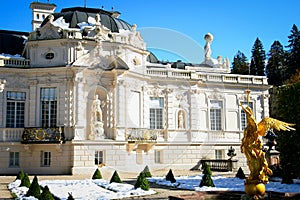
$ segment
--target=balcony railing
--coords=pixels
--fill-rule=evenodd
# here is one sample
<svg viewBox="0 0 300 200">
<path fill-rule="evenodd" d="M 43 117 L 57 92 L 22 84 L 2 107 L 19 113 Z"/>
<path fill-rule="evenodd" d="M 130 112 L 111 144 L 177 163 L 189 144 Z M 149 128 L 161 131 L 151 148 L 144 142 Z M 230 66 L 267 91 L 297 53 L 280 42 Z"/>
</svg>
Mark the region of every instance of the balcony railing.
<svg viewBox="0 0 300 200">
<path fill-rule="evenodd" d="M 32 143 L 63 143 L 65 142 L 64 129 L 63 127 L 45 128 L 34 127 L 32 128 L 24 128 L 23 134 L 22 135 L 22 139 L 21 143 L 27 144 Z"/>
<path fill-rule="evenodd" d="M 202 169 L 206 162 L 207 163 L 212 171 L 225 172 L 234 171 L 232 170 L 236 169 L 237 164 L 237 160 L 207 160 L 203 159 L 199 162 L 201 162 Z"/>
<path fill-rule="evenodd" d="M 158 137 L 159 133 L 159 131 L 155 130 L 141 129 L 135 128 L 131 128 L 133 129 L 128 130 L 129 134 L 128 133 L 126 137 L 128 141 L 128 142 L 143 143 L 155 143 Z"/>
</svg>

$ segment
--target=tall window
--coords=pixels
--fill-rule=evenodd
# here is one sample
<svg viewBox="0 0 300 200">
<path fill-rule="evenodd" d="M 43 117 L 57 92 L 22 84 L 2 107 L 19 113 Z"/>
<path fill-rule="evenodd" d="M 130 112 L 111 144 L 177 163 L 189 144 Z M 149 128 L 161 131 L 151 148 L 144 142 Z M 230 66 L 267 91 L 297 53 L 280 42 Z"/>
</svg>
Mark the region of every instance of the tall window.
<svg viewBox="0 0 300 200">
<path fill-rule="evenodd" d="M 104 163 L 104 152 L 102 151 L 95 151 L 95 165 L 99 165 Z"/>
<path fill-rule="evenodd" d="M 9 167 L 19 167 L 19 152 L 9 152 Z"/>
<path fill-rule="evenodd" d="M 41 154 L 41 167 L 50 167 L 51 163 L 51 152 L 42 151 Z"/>
<path fill-rule="evenodd" d="M 247 118 L 246 120 L 246 115 L 244 111 L 245 110 L 241 110 L 241 125 L 242 129 L 245 129 L 247 125 L 247 120 L 246 122 Z M 248 102 L 250 103 L 244 102 L 242 102 L 243 107 L 244 106 L 249 106 L 253 111 L 253 102 Z"/>
<path fill-rule="evenodd" d="M 8 91 L 7 94 L 7 106 L 6 123 L 6 127 L 11 128 L 23 128 L 24 126 L 24 118 L 25 112 L 24 114 L 25 108 L 25 100 L 26 96 L 25 92 L 12 92 Z"/>
<path fill-rule="evenodd" d="M 215 150 L 215 156 L 216 160 L 219 160 L 224 159 L 225 155 L 225 151 L 223 150 L 217 149 L 219 150 Z"/>
<path fill-rule="evenodd" d="M 222 109 L 222 101 L 218 101 L 212 100 L 210 102 L 210 118 L 211 130 L 222 130 L 222 121 L 221 117 Z"/>
<path fill-rule="evenodd" d="M 41 119 L 42 127 L 46 128 L 49 127 L 54 127 L 56 126 L 57 116 L 57 101 L 56 88 L 41 88 Z"/>
<path fill-rule="evenodd" d="M 162 154 L 162 150 L 155 150 L 155 153 L 154 158 L 155 156 L 154 160 L 155 158 L 155 163 L 160 164 L 158 163 L 162 163 L 162 156 L 161 158 Z"/>
<path fill-rule="evenodd" d="M 150 129 L 163 129 L 163 98 L 157 97 L 151 97 L 150 100 Z"/>
</svg>

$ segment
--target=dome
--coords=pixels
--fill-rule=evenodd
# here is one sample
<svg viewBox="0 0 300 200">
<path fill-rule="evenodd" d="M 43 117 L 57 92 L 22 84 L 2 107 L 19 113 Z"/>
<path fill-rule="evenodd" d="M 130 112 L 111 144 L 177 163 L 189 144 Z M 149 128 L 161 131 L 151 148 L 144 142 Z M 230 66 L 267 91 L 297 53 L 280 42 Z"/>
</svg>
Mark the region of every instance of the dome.
<svg viewBox="0 0 300 200">
<path fill-rule="evenodd" d="M 78 24 L 83 23 L 89 23 L 88 21 L 89 17 L 95 18 L 96 14 L 99 14 L 101 19 L 101 24 L 108 28 L 113 32 L 119 32 L 120 29 L 129 30 L 131 30 L 131 25 L 123 20 L 118 18 L 115 18 L 113 15 L 117 12 L 111 12 L 100 9 L 90 8 L 78 7 L 75 7 L 71 8 L 66 8 L 62 9 L 60 13 L 55 13 L 53 14 L 54 18 L 54 21 L 59 18 L 63 17 L 66 23 L 69 23 L 69 28 L 80 28 Z M 47 17 L 43 22 L 42 21 L 41 27 L 46 24 L 49 20 Z"/>
</svg>

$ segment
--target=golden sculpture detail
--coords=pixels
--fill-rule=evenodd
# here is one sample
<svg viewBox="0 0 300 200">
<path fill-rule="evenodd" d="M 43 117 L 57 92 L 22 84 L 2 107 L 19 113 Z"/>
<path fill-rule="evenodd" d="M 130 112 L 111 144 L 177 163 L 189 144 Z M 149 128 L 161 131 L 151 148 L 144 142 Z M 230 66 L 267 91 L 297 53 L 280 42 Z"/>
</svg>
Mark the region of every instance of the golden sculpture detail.
<svg viewBox="0 0 300 200">
<path fill-rule="evenodd" d="M 242 108 L 246 114 L 247 122 L 247 126 L 244 132 L 244 136 L 242 139 L 241 148 L 241 152 L 244 153 L 247 159 L 250 172 L 249 177 L 245 181 L 245 191 L 248 195 L 253 196 L 263 196 L 265 192 L 265 186 L 268 182 L 268 175 L 272 175 L 272 171 L 269 167 L 265 157 L 265 152 L 262 150 L 263 144 L 260 136 L 264 136 L 269 129 L 283 130 L 285 131 L 296 130 L 290 126 L 293 126 L 294 124 L 283 122 L 279 120 L 268 117 L 257 123 L 254 117 L 252 109 L 249 106 L 245 107 L 241 104 Z"/>
</svg>

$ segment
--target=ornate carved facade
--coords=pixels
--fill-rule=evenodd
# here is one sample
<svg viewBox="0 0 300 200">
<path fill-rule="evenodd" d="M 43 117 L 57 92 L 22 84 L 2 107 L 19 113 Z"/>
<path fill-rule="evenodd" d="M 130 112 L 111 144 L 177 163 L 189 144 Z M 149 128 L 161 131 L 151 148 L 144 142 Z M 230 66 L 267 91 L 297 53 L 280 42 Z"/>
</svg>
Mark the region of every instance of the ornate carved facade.
<svg viewBox="0 0 300 200">
<path fill-rule="evenodd" d="M 150 53 L 146 48 L 145 42 L 135 26 L 114 17 L 114 13 L 99 9 L 69 8 L 57 13 L 52 13 L 43 21 L 34 21 L 35 29 L 30 33 L 23 51 L 23 57 L 16 62 L 14 57 L 0 57 L 0 79 L 6 79 L 6 85 L 0 96 L 0 154 L 2 161 L 0 165 L 1 173 L 10 174 L 17 173 L 20 168 L 29 173 L 52 174 L 68 174 L 89 173 L 101 163 L 115 169 L 140 171 L 146 165 L 154 169 L 169 166 L 190 169 L 202 159 L 215 159 L 230 147 L 239 147 L 243 132 L 245 118 L 239 104 L 248 100 L 252 103 L 256 119 L 268 114 L 268 86 L 266 77 L 244 76 L 229 73 L 229 62 L 216 62 L 210 55 L 211 46 L 207 45 L 206 63 L 190 65 L 182 63 L 182 67 L 174 68 L 174 63 L 151 62 L 147 59 Z M 246 164 L 242 154 L 237 154 L 241 166 Z M 80 13 L 87 17 L 77 21 L 73 21 Z M 39 14 L 34 5 L 43 3 L 35 2 L 31 7 L 36 15 Z M 45 161 L 45 155 L 51 155 L 51 165 Z M 101 103 L 94 108 L 96 97 Z M 18 163 L 9 163 L 18 157 Z M 244 91 L 251 90 L 250 97 Z M 70 15 L 74 15 L 71 21 Z M 27 160 L 33 160 L 30 164 Z"/>
</svg>

